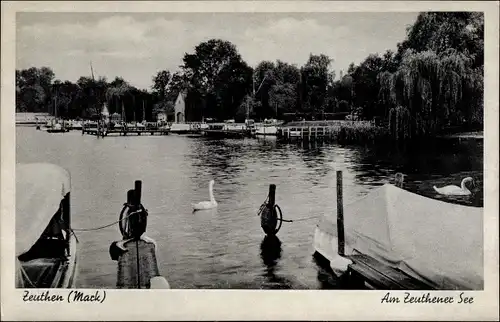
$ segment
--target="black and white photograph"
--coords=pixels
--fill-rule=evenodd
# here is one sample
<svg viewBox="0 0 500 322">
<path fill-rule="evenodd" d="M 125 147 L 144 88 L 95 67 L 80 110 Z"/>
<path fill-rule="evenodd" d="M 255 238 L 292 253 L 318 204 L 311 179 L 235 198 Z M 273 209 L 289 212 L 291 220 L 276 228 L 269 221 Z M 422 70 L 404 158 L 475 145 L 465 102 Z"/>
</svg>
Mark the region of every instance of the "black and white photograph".
<svg viewBox="0 0 500 322">
<path fill-rule="evenodd" d="M 321 12 L 109 12 L 16 11 L 15 15 L 15 123 L 15 234 L 15 267 L 12 279 L 16 289 L 131 290 L 249 290 L 338 291 L 379 291 L 378 303 L 397 303 L 404 298 L 398 291 L 415 291 L 414 303 L 449 303 L 438 291 L 454 291 L 455 301 L 469 301 L 464 292 L 485 291 L 485 153 L 485 13 L 481 11 Z"/>
</svg>

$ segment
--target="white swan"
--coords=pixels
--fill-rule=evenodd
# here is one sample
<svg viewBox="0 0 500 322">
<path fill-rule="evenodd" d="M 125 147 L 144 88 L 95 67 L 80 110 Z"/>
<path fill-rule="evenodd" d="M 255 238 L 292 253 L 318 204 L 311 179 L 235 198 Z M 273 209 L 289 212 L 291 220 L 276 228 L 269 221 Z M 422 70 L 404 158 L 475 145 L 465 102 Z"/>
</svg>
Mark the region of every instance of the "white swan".
<svg viewBox="0 0 500 322">
<path fill-rule="evenodd" d="M 435 187 L 437 186 L 433 186 L 434 190 L 440 194 L 447 195 L 470 195 L 471 191 L 466 187 L 466 183 L 468 182 L 472 182 L 473 184 L 473 178 L 469 177 L 467 177 L 463 179 L 461 183 L 461 187 L 459 187 L 455 185 L 450 185 L 440 188 Z"/>
<path fill-rule="evenodd" d="M 216 208 L 218 204 L 217 203 L 213 195 L 213 190 L 214 180 L 211 180 L 209 183 L 209 189 L 210 201 L 203 201 L 196 204 L 193 204 L 194 211 L 199 210 L 204 210 L 209 209 Z"/>
</svg>

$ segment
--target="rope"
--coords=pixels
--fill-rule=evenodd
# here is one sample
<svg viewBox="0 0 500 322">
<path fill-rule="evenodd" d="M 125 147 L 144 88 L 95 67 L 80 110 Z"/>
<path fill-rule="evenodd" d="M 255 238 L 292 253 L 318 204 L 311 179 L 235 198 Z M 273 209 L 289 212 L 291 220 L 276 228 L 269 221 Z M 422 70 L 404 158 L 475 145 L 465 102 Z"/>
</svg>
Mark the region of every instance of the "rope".
<svg viewBox="0 0 500 322">
<path fill-rule="evenodd" d="M 267 203 L 269 199 L 269 196 L 267 196 L 266 200 L 262 203 L 258 211 L 257 217 L 258 215 L 259 217 L 267 206 Z"/>
<path fill-rule="evenodd" d="M 274 232 L 276 235 L 279 231 L 281 227 L 283 222 L 287 222 L 291 223 L 296 222 L 309 220 L 321 217 L 320 215 L 312 216 L 290 220 L 283 219 L 283 213 L 281 209 L 278 204 L 275 204 L 272 210 L 270 210 L 276 213 L 278 218 L 276 218 L 279 223 L 278 227 L 277 227 Z M 266 199 L 261 205 L 258 211 L 258 215 L 259 217 L 268 206 L 269 194 Z"/>
<path fill-rule="evenodd" d="M 106 228 L 121 222 L 122 221 L 126 219 L 132 215 L 143 211 L 141 208 L 140 210 L 132 212 L 126 215 L 125 217 L 121 218 L 118 220 L 106 225 L 97 227 L 90 228 L 86 228 L 72 229 L 74 231 L 86 232 L 87 231 L 94 231 Z"/>
<path fill-rule="evenodd" d="M 291 222 L 304 221 L 317 218 L 322 217 L 319 215 L 315 215 L 317 216 L 313 216 L 302 218 L 291 220 L 284 220 L 284 219 L 281 221 L 287 222 Z"/>
<path fill-rule="evenodd" d="M 142 207 L 141 209 L 130 213 L 123 217 L 118 220 L 108 224 L 101 226 L 89 228 L 72 228 L 72 231 L 82 232 L 95 231 L 110 227 L 121 222 L 125 220 L 129 217 L 137 213 L 144 211 L 150 212 Z M 288 222 L 292 223 L 293 222 L 304 221 L 320 217 L 319 215 L 317 216 L 313 216 L 302 218 L 291 220 L 282 219 L 282 215 L 277 219 L 281 222 Z M 264 210 L 267 206 L 267 203 L 270 197 L 267 197 L 260 207 L 257 215 L 260 216 Z M 280 207 L 276 203 L 275 207 L 281 212 L 279 213 L 282 214 Z M 154 209 L 158 210 L 164 208 L 165 206 L 161 206 Z M 126 206 L 122 210 L 122 214 L 126 208 L 127 204 L 123 204 Z"/>
</svg>

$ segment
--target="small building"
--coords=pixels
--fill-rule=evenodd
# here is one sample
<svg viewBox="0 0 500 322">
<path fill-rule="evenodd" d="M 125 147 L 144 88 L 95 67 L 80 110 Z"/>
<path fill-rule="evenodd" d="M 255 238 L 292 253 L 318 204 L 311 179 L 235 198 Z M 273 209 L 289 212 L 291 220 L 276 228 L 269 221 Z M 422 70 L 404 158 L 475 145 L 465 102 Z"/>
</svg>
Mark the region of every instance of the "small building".
<svg viewBox="0 0 500 322">
<path fill-rule="evenodd" d="M 158 123 L 159 122 L 166 122 L 167 120 L 167 114 L 164 112 L 158 112 L 156 118 Z"/>
<path fill-rule="evenodd" d="M 103 107 L 101 111 L 101 115 L 102 119 L 108 121 L 110 119 L 110 115 L 108 110 L 106 102 L 105 104 L 104 102 Z"/>
<path fill-rule="evenodd" d="M 175 114 L 175 123 L 185 123 L 185 109 L 186 93 L 184 92 L 180 92 L 175 102 L 174 108 Z"/>
<path fill-rule="evenodd" d="M 110 117 L 110 121 L 114 123 L 119 123 L 123 120 L 122 119 L 121 115 L 115 112 L 116 113 L 113 113 Z"/>
</svg>

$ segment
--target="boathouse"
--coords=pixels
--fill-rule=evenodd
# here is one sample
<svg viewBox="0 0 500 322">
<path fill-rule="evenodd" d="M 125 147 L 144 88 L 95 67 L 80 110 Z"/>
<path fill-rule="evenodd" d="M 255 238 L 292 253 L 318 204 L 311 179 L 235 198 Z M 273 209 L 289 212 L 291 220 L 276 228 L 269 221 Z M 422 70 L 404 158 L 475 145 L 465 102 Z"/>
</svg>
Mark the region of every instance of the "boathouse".
<svg viewBox="0 0 500 322">
<path fill-rule="evenodd" d="M 103 106 L 101 112 L 101 116 L 102 120 L 107 121 L 111 120 L 110 119 L 110 114 L 106 103 L 103 103 Z"/>
<path fill-rule="evenodd" d="M 186 121 L 185 118 L 185 112 L 186 93 L 184 92 L 180 92 L 175 102 L 174 108 L 175 114 L 175 123 L 183 123 Z"/>
</svg>

